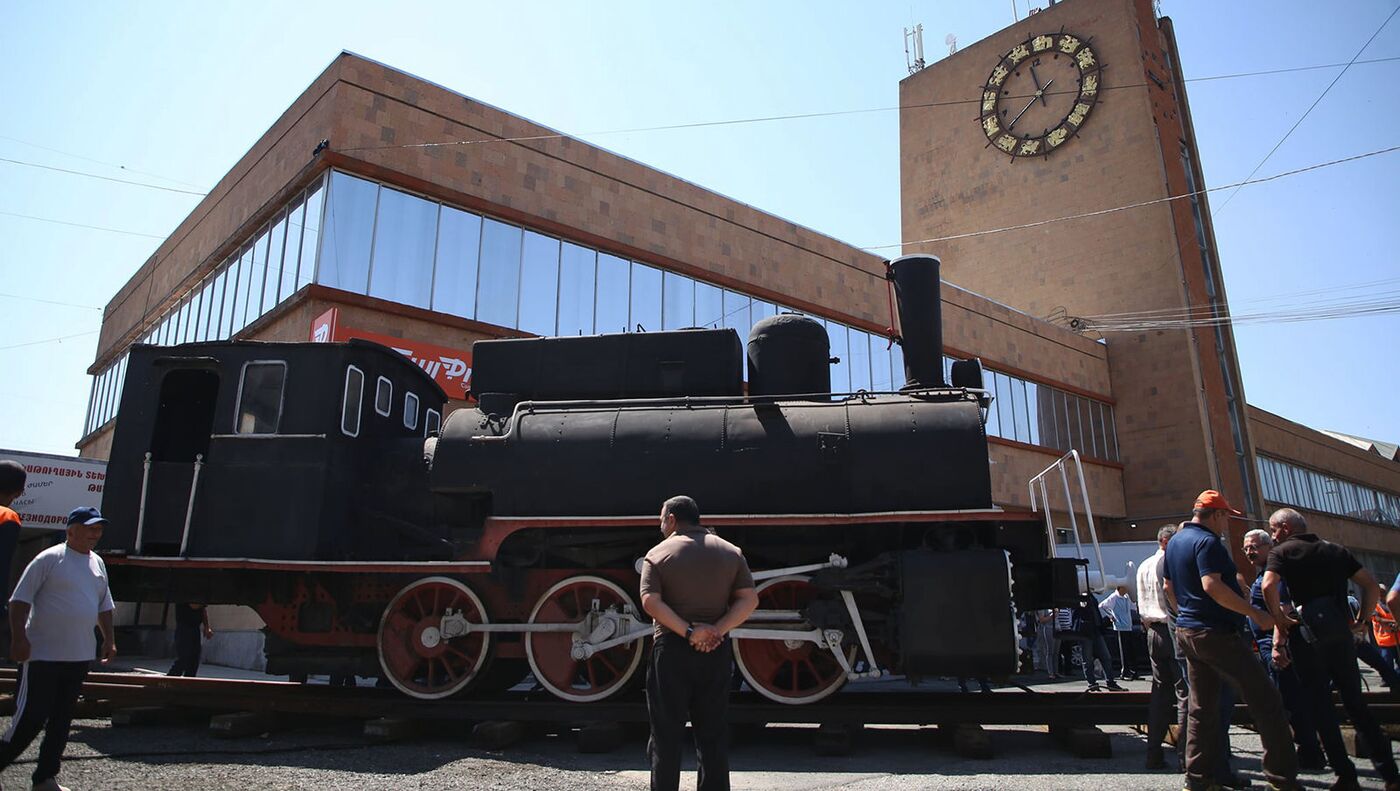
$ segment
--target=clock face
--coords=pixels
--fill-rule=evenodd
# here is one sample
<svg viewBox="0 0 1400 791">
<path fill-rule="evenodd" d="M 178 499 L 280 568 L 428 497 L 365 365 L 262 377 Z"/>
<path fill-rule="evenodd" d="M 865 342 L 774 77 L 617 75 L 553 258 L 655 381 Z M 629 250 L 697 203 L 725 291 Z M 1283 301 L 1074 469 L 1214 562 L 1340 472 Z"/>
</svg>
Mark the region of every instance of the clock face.
<svg viewBox="0 0 1400 791">
<path fill-rule="evenodd" d="M 1032 36 L 1006 53 L 992 71 L 982 89 L 980 123 L 989 145 L 1013 157 L 1046 156 L 1066 143 L 1081 128 L 1095 105 L 1100 91 L 1103 65 L 1085 39 L 1063 32 Z"/>
</svg>

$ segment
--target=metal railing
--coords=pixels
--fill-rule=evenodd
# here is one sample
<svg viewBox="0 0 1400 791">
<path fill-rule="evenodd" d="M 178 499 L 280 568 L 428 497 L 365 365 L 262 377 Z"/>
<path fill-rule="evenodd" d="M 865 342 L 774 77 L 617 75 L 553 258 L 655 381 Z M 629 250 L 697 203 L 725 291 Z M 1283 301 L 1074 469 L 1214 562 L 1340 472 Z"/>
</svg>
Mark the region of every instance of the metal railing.
<svg viewBox="0 0 1400 791">
<path fill-rule="evenodd" d="M 1093 585 L 1093 574 L 1087 567 L 1084 572 L 1084 587 L 1100 593 L 1107 588 L 1104 562 L 1096 531 L 1091 503 L 1080 457 L 1077 450 L 1072 449 L 1031 479 L 1028 484 L 1031 510 L 1037 512 L 1043 511 L 1046 525 L 1048 545 L 1053 556 L 1057 543 L 1053 512 L 1051 508 L 1047 478 L 1058 470 L 1064 493 L 1070 531 L 1074 540 L 1078 559 L 1086 559 L 1069 479 L 1069 462 L 1072 460 L 1077 479 L 1090 541 L 1098 569 L 1098 585 Z"/>
</svg>

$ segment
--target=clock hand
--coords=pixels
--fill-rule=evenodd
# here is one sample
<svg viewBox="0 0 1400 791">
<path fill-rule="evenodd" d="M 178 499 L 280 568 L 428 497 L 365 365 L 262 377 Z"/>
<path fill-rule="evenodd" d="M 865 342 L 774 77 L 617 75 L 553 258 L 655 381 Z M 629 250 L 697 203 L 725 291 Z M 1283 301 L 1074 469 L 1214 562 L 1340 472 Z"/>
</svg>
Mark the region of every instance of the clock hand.
<svg viewBox="0 0 1400 791">
<path fill-rule="evenodd" d="M 1019 112 L 1007 126 L 1007 131 L 1011 130 L 1014 126 L 1024 114 L 1028 110 L 1033 106 L 1036 99 L 1034 95 L 1026 106 Z"/>
<path fill-rule="evenodd" d="M 1037 90 L 1037 95 L 1040 99 L 1043 106 L 1048 106 L 1043 94 L 1043 90 L 1039 82 L 1033 65 L 1029 67 L 1029 68 L 1033 81 Z"/>
</svg>

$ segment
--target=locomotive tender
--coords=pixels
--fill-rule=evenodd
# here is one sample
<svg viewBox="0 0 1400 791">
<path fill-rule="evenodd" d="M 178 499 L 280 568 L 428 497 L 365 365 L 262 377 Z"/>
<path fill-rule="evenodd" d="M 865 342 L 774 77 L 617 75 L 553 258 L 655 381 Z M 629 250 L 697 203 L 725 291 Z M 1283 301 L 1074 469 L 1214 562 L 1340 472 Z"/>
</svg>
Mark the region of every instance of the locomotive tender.
<svg viewBox="0 0 1400 791">
<path fill-rule="evenodd" d="M 695 496 L 709 526 L 744 549 L 758 585 L 759 611 L 734 634 L 738 669 L 752 690 L 776 702 L 809 703 L 829 696 L 851 680 L 901 675 L 1009 675 L 1017 665 L 1016 611 L 1073 603 L 1078 585 L 1076 561 L 1056 559 L 1040 516 L 993 507 L 979 363 L 959 361 L 943 382 L 938 258 L 906 255 L 888 266 L 898 300 L 907 382 L 898 392 L 830 393 L 828 337 L 820 323 L 789 313 L 756 324 L 747 344 L 748 389 L 743 383 L 744 352 L 734 331 L 701 329 L 579 337 L 494 340 L 475 343 L 472 391 L 477 403 L 440 420 L 446 396 L 421 369 L 386 347 L 358 340 L 342 344 L 230 342 L 132 348 L 102 504 L 111 521 L 102 545 L 117 599 L 250 605 L 266 622 L 267 671 L 376 674 L 420 699 L 509 688 L 532 673 L 537 683 L 567 702 L 599 701 L 633 685 L 651 630 L 636 601 L 639 559 L 656 542 L 659 504 L 674 493 Z"/>
</svg>

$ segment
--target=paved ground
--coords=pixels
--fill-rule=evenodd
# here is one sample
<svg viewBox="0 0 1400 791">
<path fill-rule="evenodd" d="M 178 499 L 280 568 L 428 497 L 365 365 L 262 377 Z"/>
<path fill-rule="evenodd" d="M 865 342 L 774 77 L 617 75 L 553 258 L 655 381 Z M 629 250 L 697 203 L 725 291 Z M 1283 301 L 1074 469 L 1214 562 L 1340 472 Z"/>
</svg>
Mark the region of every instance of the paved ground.
<svg viewBox="0 0 1400 791">
<path fill-rule="evenodd" d="M 75 791 L 146 789 L 207 789 L 211 791 L 249 791 L 320 788 L 365 791 L 420 789 L 582 790 L 646 788 L 647 780 L 644 739 L 639 733 L 616 752 L 599 755 L 578 754 L 571 732 L 536 732 L 518 746 L 497 753 L 473 748 L 465 726 L 437 728 L 431 735 L 408 744 L 378 745 L 365 742 L 357 724 L 318 724 L 242 740 L 212 739 L 203 728 L 117 727 L 95 720 L 76 723 L 61 780 Z M 1075 759 L 1036 728 L 992 728 L 996 758 L 982 761 L 961 758 L 937 742 L 929 730 L 910 727 L 868 728 L 848 757 L 819 757 L 811 749 L 811 728 L 773 727 L 747 734 L 732 752 L 735 789 L 848 789 L 852 791 L 911 789 L 987 789 L 995 791 L 1181 789 L 1181 778 L 1174 772 L 1145 772 L 1141 768 L 1145 755 L 1144 739 L 1127 727 L 1109 727 L 1114 757 L 1100 760 Z M 1238 769 L 1254 779 L 1260 789 L 1258 738 L 1247 730 L 1232 731 Z M 27 788 L 37 744 L 16 765 L 0 773 L 3 788 Z M 1326 788 L 1333 777 L 1325 772 L 1302 777 L 1308 788 Z M 1364 788 L 1382 788 L 1368 765 L 1362 769 Z M 245 677 L 250 674 L 209 668 L 206 674 Z M 682 788 L 694 788 L 694 771 L 688 771 Z M 1143 689 L 1145 682 L 1129 683 L 1130 688 Z M 1063 682 L 1072 689 L 1083 683 Z"/>
</svg>

